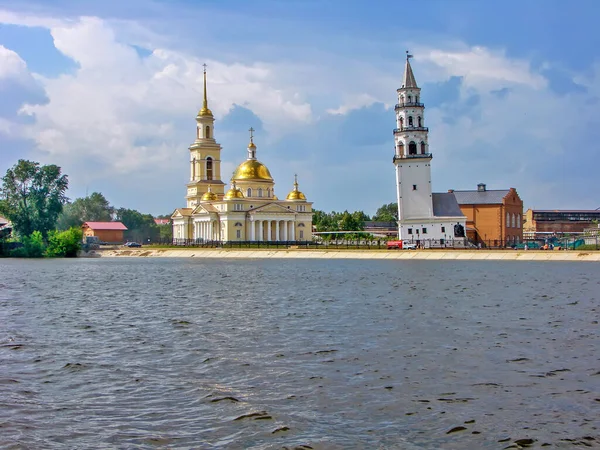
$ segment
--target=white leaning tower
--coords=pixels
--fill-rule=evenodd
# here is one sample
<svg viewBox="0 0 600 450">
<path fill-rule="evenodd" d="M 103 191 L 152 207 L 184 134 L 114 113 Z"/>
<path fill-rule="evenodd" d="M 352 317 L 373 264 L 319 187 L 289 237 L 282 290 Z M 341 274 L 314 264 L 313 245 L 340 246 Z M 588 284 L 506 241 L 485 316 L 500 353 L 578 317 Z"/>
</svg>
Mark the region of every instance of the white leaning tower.
<svg viewBox="0 0 600 450">
<path fill-rule="evenodd" d="M 399 103 L 395 105 L 396 119 L 396 127 L 394 131 L 395 152 L 393 160 L 396 170 L 396 179 L 399 225 L 399 239 L 406 241 L 413 242 L 427 246 L 443 246 L 452 241 L 464 242 L 466 219 L 462 213 L 453 193 L 432 193 L 431 180 L 431 168 L 432 154 L 429 149 L 428 136 L 428 129 L 425 125 L 424 114 L 424 105 L 421 101 L 420 94 L 421 89 L 417 85 L 410 63 L 411 56 L 408 51 L 402 85 L 397 91 Z"/>
</svg>

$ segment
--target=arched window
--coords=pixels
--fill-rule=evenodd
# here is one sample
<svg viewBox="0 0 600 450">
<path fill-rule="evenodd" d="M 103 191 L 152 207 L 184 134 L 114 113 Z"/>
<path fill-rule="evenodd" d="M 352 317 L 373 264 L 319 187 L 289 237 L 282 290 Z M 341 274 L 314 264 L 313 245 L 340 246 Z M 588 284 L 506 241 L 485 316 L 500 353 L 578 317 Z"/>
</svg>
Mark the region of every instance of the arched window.
<svg viewBox="0 0 600 450">
<path fill-rule="evenodd" d="M 516 226 L 516 216 L 514 213 L 512 216 L 512 227 L 515 228 Z"/>
<path fill-rule="evenodd" d="M 206 160 L 206 179 L 208 180 L 212 180 L 213 178 L 213 161 L 211 157 L 207 157 Z"/>
<path fill-rule="evenodd" d="M 208 126 L 206 126 L 205 131 L 205 136 L 207 139 L 210 138 L 210 127 Z"/>
<path fill-rule="evenodd" d="M 403 117 L 400 117 L 399 120 L 400 129 L 402 129 L 404 126 L 404 122 L 403 124 L 404 120 Z"/>
<path fill-rule="evenodd" d="M 508 213 L 506 213 L 506 226 L 507 228 L 510 227 L 510 214 Z"/>
<path fill-rule="evenodd" d="M 408 118 L 408 126 L 411 127 L 413 126 L 413 118 L 414 117 L 410 116 Z"/>
<path fill-rule="evenodd" d="M 262 188 L 258 188 L 258 197 L 262 197 L 263 196 L 263 192 Z"/>
<path fill-rule="evenodd" d="M 412 102 L 412 98 L 409 94 L 408 99 L 408 103 L 411 103 Z"/>
<path fill-rule="evenodd" d="M 270 194 L 270 188 L 267 188 L 266 191 L 266 195 L 268 199 L 271 195 Z"/>
<path fill-rule="evenodd" d="M 251 197 L 252 195 L 252 188 L 248 188 L 247 191 L 247 197 Z"/>
<path fill-rule="evenodd" d="M 402 142 L 399 142 L 397 145 L 397 155 L 402 157 L 403 155 L 404 157 L 404 146 Z"/>
<path fill-rule="evenodd" d="M 409 144 L 409 155 L 417 155 L 417 144 L 413 141 L 412 140 Z"/>
<path fill-rule="evenodd" d="M 420 143 L 421 149 L 421 154 L 425 154 L 426 152 L 426 146 L 424 142 L 423 141 Z"/>
<path fill-rule="evenodd" d="M 418 103 L 419 103 L 419 96 L 415 96 L 415 102 Z"/>
<path fill-rule="evenodd" d="M 517 216 L 517 228 L 521 228 L 521 217 L 519 213 Z"/>
<path fill-rule="evenodd" d="M 418 116 L 418 127 L 422 127 L 422 120 L 421 116 Z"/>
</svg>

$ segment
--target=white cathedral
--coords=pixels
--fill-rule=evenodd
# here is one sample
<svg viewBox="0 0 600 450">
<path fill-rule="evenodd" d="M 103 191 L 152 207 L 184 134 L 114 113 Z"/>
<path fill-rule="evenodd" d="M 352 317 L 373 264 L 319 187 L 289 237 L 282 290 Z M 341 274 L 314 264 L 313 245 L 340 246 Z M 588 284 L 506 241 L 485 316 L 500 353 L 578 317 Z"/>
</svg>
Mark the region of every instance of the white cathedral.
<svg viewBox="0 0 600 450">
<path fill-rule="evenodd" d="M 190 169 L 189 180 L 187 184 L 186 207 L 176 209 L 172 215 L 173 239 L 176 244 L 213 242 L 292 242 L 312 240 L 312 204 L 299 189 L 297 177 L 294 178 L 293 187 L 284 200 L 280 200 L 275 193 L 275 182 L 267 166 L 257 159 L 257 147 L 250 127 L 250 141 L 247 148 L 247 158 L 236 169 L 230 181 L 230 188 L 226 191 L 226 186 L 221 177 L 221 147 L 215 139 L 214 126 L 214 116 L 208 106 L 205 69 L 204 74 L 204 91 L 203 106 L 196 116 L 196 139 L 189 148 L 190 156 Z"/>
<path fill-rule="evenodd" d="M 424 105 L 421 101 L 420 94 L 421 89 L 417 85 L 410 62 L 411 55 L 407 53 L 405 69 L 401 88 L 397 88 L 398 102 L 395 107 L 396 117 L 396 126 L 394 130 L 395 152 L 393 159 L 396 171 L 396 184 L 397 190 L 399 239 L 427 246 L 444 246 L 447 241 L 460 245 L 465 243 L 466 218 L 461 211 L 453 193 L 432 193 L 431 178 L 431 162 L 433 157 L 428 144 L 428 129 L 425 125 L 424 112 Z"/>
</svg>

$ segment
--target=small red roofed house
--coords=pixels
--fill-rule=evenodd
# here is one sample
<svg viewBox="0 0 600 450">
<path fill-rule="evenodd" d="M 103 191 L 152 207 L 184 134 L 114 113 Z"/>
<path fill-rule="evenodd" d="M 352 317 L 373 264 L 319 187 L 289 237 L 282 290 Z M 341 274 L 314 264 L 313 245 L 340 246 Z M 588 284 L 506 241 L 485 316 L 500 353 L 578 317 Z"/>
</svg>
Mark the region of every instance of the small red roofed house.
<svg viewBox="0 0 600 450">
<path fill-rule="evenodd" d="M 124 238 L 123 234 L 127 229 L 123 223 L 119 222 L 85 222 L 82 226 L 83 236 L 86 237 L 96 236 L 100 241 L 110 243 L 120 243 L 124 242 Z"/>
<path fill-rule="evenodd" d="M 171 221 L 169 218 L 154 218 L 154 221 L 156 225 L 170 225 Z"/>
</svg>

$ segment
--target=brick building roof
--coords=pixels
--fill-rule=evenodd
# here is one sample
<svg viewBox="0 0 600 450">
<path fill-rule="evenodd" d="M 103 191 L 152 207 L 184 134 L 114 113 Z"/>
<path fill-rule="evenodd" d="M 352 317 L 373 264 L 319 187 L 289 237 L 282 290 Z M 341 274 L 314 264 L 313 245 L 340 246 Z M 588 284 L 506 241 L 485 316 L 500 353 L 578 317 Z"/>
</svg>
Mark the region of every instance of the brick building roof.
<svg viewBox="0 0 600 450">
<path fill-rule="evenodd" d="M 508 189 L 504 189 L 502 190 L 486 190 L 482 191 L 476 190 L 468 190 L 462 191 L 454 190 L 453 192 L 458 203 L 463 205 L 470 204 L 502 204 L 504 197 L 511 191 Z"/>
</svg>

